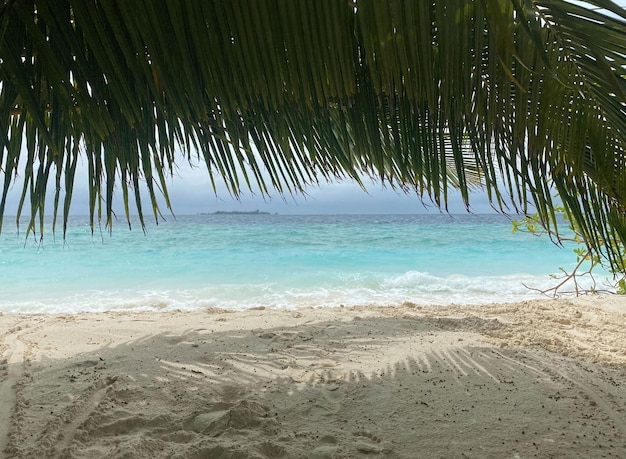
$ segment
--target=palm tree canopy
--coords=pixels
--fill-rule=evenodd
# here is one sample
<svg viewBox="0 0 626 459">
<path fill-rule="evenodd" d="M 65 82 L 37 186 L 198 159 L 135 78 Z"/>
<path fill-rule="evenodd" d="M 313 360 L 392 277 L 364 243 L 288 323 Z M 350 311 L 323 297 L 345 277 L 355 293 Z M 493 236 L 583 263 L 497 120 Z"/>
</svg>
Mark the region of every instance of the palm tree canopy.
<svg viewBox="0 0 626 459">
<path fill-rule="evenodd" d="M 53 215 L 62 212 L 65 232 L 77 162 L 82 155 L 88 164 L 91 220 L 102 218 L 111 224 L 113 190 L 122 189 L 127 219 L 133 199 L 143 224 L 141 188 L 148 189 L 153 215 L 159 217 L 158 192 L 169 207 L 166 182 L 177 160 L 199 156 L 214 184 L 221 179 L 235 196 L 251 186 L 291 194 L 326 179 L 373 177 L 446 207 L 448 189 L 459 188 L 467 206 L 472 187 L 483 186 L 495 207 L 511 206 L 525 213 L 533 205 L 547 226 L 556 225 L 553 196 L 556 191 L 588 242 L 596 247 L 605 246 L 612 261 L 620 257 L 610 247 L 626 240 L 626 155 L 626 12 L 610 0 L 588 0 L 586 5 L 562 0 L 263 0 L 199 1 L 3 0 L 0 4 L 0 142 L 0 224 L 13 178 L 23 170 L 24 182 L 19 209 L 28 201 L 31 214 L 29 232 L 43 226 L 47 182 L 56 184 Z"/>
</svg>

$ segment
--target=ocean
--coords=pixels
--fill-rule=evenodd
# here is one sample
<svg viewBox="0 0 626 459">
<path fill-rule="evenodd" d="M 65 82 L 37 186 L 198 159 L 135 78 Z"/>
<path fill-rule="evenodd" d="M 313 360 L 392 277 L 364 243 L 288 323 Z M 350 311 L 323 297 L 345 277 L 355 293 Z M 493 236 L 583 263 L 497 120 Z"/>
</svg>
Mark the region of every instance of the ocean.
<svg viewBox="0 0 626 459">
<path fill-rule="evenodd" d="M 10 219 L 6 219 L 0 239 L 0 313 L 68 313 L 88 311 L 221 308 L 239 309 L 252 307 L 291 308 L 304 306 L 325 307 L 364 305 L 396 305 L 405 302 L 440 305 L 519 301 L 541 297 L 540 293 L 528 288 L 544 289 L 556 283 L 549 275 L 573 267 L 576 261 L 572 246 L 558 247 L 547 238 L 512 232 L 510 219 L 501 215 L 324 215 L 214 214 L 171 217 L 157 225 L 148 222 L 145 234 L 136 223 L 131 232 L 123 221 L 115 223 L 112 234 L 103 228 L 92 235 L 87 217 L 71 217 L 65 241 L 60 234 L 54 238 L 49 229 L 42 242 L 19 233 Z"/>
</svg>

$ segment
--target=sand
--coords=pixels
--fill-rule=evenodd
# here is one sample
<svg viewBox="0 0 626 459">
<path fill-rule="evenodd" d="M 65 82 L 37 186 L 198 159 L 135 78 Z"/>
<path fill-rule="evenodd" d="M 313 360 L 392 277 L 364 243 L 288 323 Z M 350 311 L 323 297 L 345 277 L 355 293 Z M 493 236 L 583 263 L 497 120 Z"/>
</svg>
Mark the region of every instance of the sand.
<svg viewBox="0 0 626 459">
<path fill-rule="evenodd" d="M 61 315 L 0 315 L 0 448 L 6 458 L 352 458 L 357 457 L 428 458 L 626 457 L 626 297 L 602 296 L 569 300 L 550 300 L 501 305 L 430 307 L 417 306 L 282 310 L 137 312 Z"/>
</svg>

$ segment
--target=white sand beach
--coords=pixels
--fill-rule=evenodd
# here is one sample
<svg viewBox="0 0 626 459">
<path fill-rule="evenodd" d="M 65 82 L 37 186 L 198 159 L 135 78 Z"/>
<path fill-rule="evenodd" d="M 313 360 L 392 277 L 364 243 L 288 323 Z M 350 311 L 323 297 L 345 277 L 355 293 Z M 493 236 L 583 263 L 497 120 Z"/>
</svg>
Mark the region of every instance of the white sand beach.
<svg viewBox="0 0 626 459">
<path fill-rule="evenodd" d="M 6 458 L 348 458 L 361 457 L 424 458 L 553 458 L 626 457 L 626 297 L 599 296 L 565 300 L 546 300 L 504 305 L 425 307 L 407 304 L 400 307 L 314 308 L 291 310 L 258 309 L 242 311 L 215 310 L 61 315 L 0 315 L 0 445 Z"/>
</svg>

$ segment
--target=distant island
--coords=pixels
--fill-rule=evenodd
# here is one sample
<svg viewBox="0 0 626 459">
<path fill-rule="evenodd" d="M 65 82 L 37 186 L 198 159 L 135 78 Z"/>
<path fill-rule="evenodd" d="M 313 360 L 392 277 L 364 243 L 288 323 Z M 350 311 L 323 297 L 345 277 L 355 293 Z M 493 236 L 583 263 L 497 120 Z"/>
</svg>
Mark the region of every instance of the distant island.
<svg viewBox="0 0 626 459">
<path fill-rule="evenodd" d="M 257 209 L 258 210 L 252 211 L 217 211 L 210 213 L 202 213 L 199 215 L 267 215 L 271 214 L 268 212 L 264 212 Z"/>
</svg>

